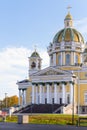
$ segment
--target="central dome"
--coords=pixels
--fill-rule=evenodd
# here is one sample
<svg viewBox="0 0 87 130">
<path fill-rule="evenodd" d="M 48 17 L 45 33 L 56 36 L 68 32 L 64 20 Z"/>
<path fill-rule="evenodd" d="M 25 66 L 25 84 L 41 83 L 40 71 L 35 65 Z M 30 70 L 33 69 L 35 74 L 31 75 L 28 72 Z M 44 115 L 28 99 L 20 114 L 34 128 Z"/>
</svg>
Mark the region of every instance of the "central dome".
<svg viewBox="0 0 87 130">
<path fill-rule="evenodd" d="M 75 29 L 73 27 L 73 21 L 72 16 L 69 11 L 64 20 L 65 28 L 61 30 L 57 33 L 56 34 L 53 39 L 53 43 L 59 43 L 63 41 L 67 42 L 74 41 L 72 42 L 77 42 L 84 43 L 84 40 L 80 32 L 79 32 Z"/>
<path fill-rule="evenodd" d="M 80 32 L 79 33 L 76 29 L 70 28 L 65 28 L 61 30 L 57 33 L 56 34 L 53 39 L 53 43 L 59 43 L 63 41 L 68 42 L 70 42 L 71 41 L 84 43 L 84 40 Z"/>
</svg>

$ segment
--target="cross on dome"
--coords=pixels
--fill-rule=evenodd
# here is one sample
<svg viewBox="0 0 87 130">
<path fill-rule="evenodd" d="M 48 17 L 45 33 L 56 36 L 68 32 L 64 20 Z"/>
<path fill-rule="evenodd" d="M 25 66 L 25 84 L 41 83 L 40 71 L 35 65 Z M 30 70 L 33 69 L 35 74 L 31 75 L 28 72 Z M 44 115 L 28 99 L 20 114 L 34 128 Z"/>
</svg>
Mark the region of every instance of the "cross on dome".
<svg viewBox="0 0 87 130">
<path fill-rule="evenodd" d="M 37 45 L 34 45 L 34 49 L 36 53 L 37 47 Z"/>
<path fill-rule="evenodd" d="M 67 8 L 69 14 L 71 8 L 73 7 L 69 6 Z"/>
</svg>

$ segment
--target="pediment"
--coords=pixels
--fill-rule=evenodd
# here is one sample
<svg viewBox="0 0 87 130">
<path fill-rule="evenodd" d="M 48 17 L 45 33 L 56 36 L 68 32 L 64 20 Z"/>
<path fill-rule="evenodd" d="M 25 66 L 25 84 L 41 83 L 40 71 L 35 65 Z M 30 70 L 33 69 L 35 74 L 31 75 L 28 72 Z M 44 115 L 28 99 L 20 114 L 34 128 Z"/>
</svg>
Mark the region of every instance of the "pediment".
<svg viewBox="0 0 87 130">
<path fill-rule="evenodd" d="M 39 75 L 63 75 L 63 73 L 52 70 L 50 70 L 46 72 Z"/>
<path fill-rule="evenodd" d="M 47 68 L 42 70 L 38 72 L 33 74 L 33 76 L 41 76 L 54 75 L 64 75 L 68 74 L 68 75 L 72 73 L 68 72 L 67 72 L 63 70 L 57 68 L 57 69 L 53 67 L 49 67 Z"/>
</svg>

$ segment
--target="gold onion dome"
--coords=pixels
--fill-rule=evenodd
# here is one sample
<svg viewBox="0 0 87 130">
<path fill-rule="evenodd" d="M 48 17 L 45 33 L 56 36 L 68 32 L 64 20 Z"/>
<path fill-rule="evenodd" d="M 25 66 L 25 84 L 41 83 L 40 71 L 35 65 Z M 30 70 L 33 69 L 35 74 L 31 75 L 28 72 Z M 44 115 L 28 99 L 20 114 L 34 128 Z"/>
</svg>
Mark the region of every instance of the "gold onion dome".
<svg viewBox="0 0 87 130">
<path fill-rule="evenodd" d="M 65 18 L 64 20 L 65 28 L 56 33 L 56 34 L 53 39 L 53 43 L 59 43 L 63 41 L 67 42 L 74 41 L 72 42 L 77 42 L 84 43 L 84 41 L 83 37 L 80 32 L 79 32 L 75 29 L 73 27 L 73 22 L 72 17 L 70 13 L 68 13 Z"/>
<path fill-rule="evenodd" d="M 65 20 L 72 20 L 72 16 L 69 11 L 65 18 Z"/>
</svg>

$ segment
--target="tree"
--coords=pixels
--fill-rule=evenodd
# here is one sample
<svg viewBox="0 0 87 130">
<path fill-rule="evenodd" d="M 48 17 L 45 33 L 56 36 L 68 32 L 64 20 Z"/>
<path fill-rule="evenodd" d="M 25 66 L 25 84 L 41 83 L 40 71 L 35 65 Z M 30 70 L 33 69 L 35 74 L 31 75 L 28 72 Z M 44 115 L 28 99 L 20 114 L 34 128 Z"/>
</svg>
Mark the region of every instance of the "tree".
<svg viewBox="0 0 87 130">
<path fill-rule="evenodd" d="M 2 102 L 3 102 L 3 104 L 2 108 L 8 108 L 13 106 L 17 106 L 18 104 L 18 98 L 15 94 L 14 96 L 8 97 L 8 96 L 4 98 Z"/>
</svg>

